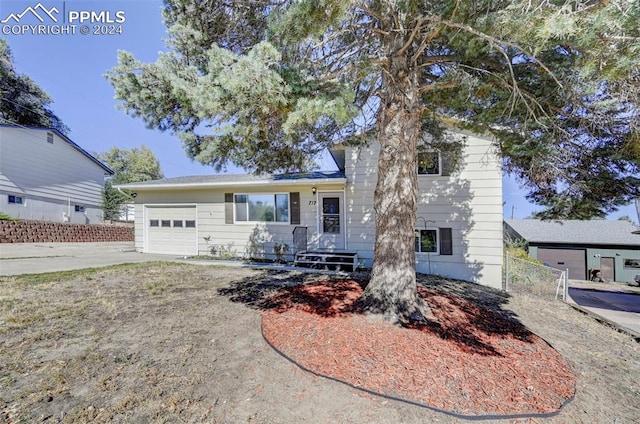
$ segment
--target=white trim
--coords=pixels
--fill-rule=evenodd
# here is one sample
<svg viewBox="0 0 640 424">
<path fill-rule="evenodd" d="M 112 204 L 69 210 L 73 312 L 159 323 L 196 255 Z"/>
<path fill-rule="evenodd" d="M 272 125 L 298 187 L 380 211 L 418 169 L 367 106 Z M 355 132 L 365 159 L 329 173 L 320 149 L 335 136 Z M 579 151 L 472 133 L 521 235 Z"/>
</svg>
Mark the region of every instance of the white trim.
<svg viewBox="0 0 640 424">
<path fill-rule="evenodd" d="M 319 200 L 319 195 L 323 193 L 342 193 L 340 206 L 341 210 L 340 214 L 341 216 L 341 220 L 340 224 L 344 239 L 344 250 L 348 250 L 347 223 L 347 214 L 346 191 L 343 187 L 343 189 L 329 190 L 317 190 L 315 195 L 316 201 L 316 233 L 318 236 L 318 245 L 319 243 L 319 239 L 323 233 L 321 230 L 321 222 L 322 213 L 320 209 L 321 207 Z"/>
<path fill-rule="evenodd" d="M 323 179 L 309 179 L 273 180 L 237 181 L 193 183 L 146 184 L 126 184 L 113 186 L 119 188 L 133 190 L 150 190 L 173 189 L 196 188 L 213 188 L 236 187 L 245 186 L 243 187 L 283 185 L 284 186 L 295 186 L 302 185 L 306 186 L 324 184 L 322 185 L 333 184 L 339 185 L 346 184 L 347 178 L 325 178 Z"/>
<path fill-rule="evenodd" d="M 347 225 L 348 221 L 347 200 L 346 202 L 346 189 L 342 189 L 343 197 L 343 213 L 344 221 L 343 225 L 344 229 L 344 241 L 345 249 L 348 249 Z M 355 268 L 354 266 L 354 270 L 355 272 Z"/>
</svg>

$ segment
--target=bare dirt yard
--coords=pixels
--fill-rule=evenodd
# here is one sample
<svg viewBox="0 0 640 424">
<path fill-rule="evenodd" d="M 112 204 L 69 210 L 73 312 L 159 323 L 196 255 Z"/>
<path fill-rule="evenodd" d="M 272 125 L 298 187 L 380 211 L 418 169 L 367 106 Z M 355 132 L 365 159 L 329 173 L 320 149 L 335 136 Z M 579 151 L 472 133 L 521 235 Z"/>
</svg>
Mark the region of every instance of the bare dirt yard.
<svg viewBox="0 0 640 424">
<path fill-rule="evenodd" d="M 116 266 L 102 269 L 16 277 L 0 277 L 0 423 L 62 422 L 317 423 L 455 423 L 464 419 L 413 404 L 375 395 L 305 371 L 275 351 L 263 336 L 262 320 L 283 304 L 273 304 L 273 296 L 302 283 L 315 284 L 328 278 L 321 275 L 167 263 Z M 526 334 L 530 341 L 535 334 L 549 343 L 550 355 L 558 353 L 575 378 L 575 397 L 553 417 L 490 418 L 482 422 L 606 423 L 640 423 L 640 345 L 628 335 L 621 334 L 564 304 L 525 294 L 509 295 L 466 283 L 424 277 L 422 283 L 428 296 L 439 297 L 450 311 L 455 298 L 464 310 L 489 311 L 489 317 L 503 316 L 519 329 L 509 333 Z M 458 327 L 453 343 L 477 350 L 478 337 L 470 344 Z M 437 327 L 433 332 L 448 341 L 451 331 Z M 468 333 L 487 324 L 478 319 Z M 485 390 L 501 382 L 486 380 Z M 567 376 L 558 371 L 559 385 Z M 450 372 L 469 372 L 470 366 Z M 453 352 L 439 352 L 443 360 Z M 539 372 L 553 376 L 554 369 Z M 330 319 L 317 313 L 317 320 Z M 504 399 L 505 408 L 513 399 Z"/>
</svg>

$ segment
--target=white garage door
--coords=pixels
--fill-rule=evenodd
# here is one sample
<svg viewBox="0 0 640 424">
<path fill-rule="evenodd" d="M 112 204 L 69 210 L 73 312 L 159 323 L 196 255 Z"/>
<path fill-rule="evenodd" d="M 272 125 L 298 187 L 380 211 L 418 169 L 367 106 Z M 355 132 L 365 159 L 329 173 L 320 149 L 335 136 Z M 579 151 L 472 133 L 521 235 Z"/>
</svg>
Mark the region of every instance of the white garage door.
<svg viewBox="0 0 640 424">
<path fill-rule="evenodd" d="M 147 238 L 147 251 L 150 253 L 156 253 L 186 255 L 197 255 L 196 210 L 196 206 L 178 206 L 174 207 L 162 206 L 153 207 L 147 206 L 146 220 Z"/>
</svg>

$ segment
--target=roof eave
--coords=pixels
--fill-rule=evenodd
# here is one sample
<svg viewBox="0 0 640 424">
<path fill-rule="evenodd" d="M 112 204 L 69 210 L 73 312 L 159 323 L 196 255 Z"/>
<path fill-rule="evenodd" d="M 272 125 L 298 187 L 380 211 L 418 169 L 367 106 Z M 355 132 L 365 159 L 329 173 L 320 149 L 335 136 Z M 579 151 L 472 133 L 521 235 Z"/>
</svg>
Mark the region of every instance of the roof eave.
<svg viewBox="0 0 640 424">
<path fill-rule="evenodd" d="M 305 179 L 262 180 L 255 181 L 219 182 L 191 183 L 148 184 L 130 184 L 114 185 L 115 188 L 130 190 L 152 190 L 173 189 L 196 188 L 200 189 L 213 188 L 238 187 L 263 186 L 303 185 L 311 185 L 346 184 L 347 178 L 341 178 Z"/>
</svg>

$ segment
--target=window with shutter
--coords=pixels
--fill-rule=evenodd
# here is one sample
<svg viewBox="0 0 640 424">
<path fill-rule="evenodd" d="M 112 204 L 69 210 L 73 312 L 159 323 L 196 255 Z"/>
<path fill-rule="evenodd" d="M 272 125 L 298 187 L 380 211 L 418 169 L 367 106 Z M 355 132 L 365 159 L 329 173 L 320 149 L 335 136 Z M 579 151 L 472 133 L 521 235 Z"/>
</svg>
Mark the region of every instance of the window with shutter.
<svg viewBox="0 0 640 424">
<path fill-rule="evenodd" d="M 228 224 L 233 224 L 234 222 L 234 197 L 233 193 L 225 193 L 225 223 Z"/>
<path fill-rule="evenodd" d="M 291 211 L 291 225 L 300 225 L 300 192 L 289 192 L 290 197 Z"/>
<path fill-rule="evenodd" d="M 440 255 L 452 255 L 453 246 L 452 239 L 452 228 L 439 228 L 440 242 Z"/>
</svg>

